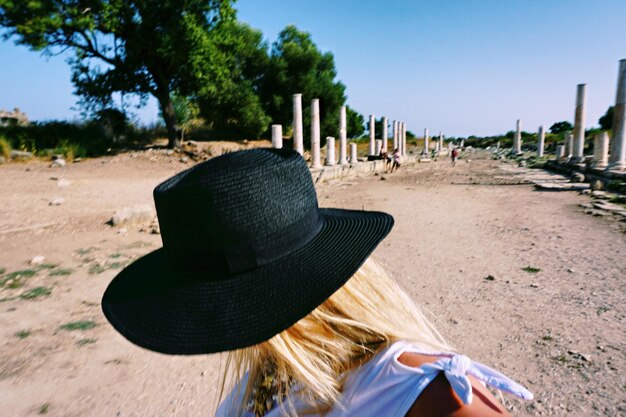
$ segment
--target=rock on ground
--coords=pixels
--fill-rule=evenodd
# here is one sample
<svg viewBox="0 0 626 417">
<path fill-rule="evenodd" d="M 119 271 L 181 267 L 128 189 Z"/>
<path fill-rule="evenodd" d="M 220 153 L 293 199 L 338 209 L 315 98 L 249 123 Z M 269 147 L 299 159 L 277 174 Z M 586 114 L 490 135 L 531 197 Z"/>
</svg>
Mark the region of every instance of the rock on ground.
<svg viewBox="0 0 626 417">
<path fill-rule="evenodd" d="M 151 205 L 136 205 L 134 206 L 126 207 L 117 211 L 112 217 L 110 221 L 111 225 L 118 226 L 132 224 L 138 224 L 150 222 L 154 219 L 155 213 Z"/>
</svg>

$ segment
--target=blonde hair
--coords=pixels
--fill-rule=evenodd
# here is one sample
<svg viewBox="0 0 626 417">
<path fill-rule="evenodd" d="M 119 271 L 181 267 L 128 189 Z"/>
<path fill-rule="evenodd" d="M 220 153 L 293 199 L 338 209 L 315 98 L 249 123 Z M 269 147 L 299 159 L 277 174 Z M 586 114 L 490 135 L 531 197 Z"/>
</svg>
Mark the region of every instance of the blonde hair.
<svg viewBox="0 0 626 417">
<path fill-rule="evenodd" d="M 351 371 L 369 360 L 378 352 L 398 340 L 407 340 L 436 351 L 445 351 L 451 349 L 407 294 L 390 278 L 381 266 L 370 258 L 361 267 L 349 281 L 321 305 L 291 327 L 260 344 L 229 353 L 225 367 L 221 393 L 227 380 L 232 380 L 244 396 L 234 395 L 232 399 L 243 398 L 240 404 L 232 404 L 238 417 L 244 412 L 254 389 L 264 377 L 269 365 L 279 394 L 287 395 L 293 382 L 298 384 L 298 396 L 311 407 L 310 413 L 321 413 L 337 406 L 341 407 L 341 395 L 345 379 Z M 285 408 L 285 414 L 296 415 L 288 400 L 280 405 Z M 243 383 L 246 371 L 248 373 L 247 382 Z"/>
</svg>

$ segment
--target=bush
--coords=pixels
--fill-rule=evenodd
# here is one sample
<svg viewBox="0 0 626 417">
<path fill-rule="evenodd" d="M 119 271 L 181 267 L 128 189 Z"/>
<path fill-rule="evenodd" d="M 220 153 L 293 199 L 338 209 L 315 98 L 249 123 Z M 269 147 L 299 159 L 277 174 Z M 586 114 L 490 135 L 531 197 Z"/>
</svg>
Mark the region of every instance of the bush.
<svg viewBox="0 0 626 417">
<path fill-rule="evenodd" d="M 108 125 L 99 120 L 80 123 L 60 121 L 36 122 L 26 126 L 6 126 L 0 127 L 0 137 L 6 138 L 12 148 L 32 152 L 39 156 L 48 156 L 53 153 L 62 154 L 70 160 L 76 157 L 95 156 L 103 155 L 111 148 L 121 148 L 133 144 L 142 144 L 152 139 L 155 129 L 138 128 L 128 125 L 123 136 L 119 132 L 119 125 L 113 132 Z"/>
<path fill-rule="evenodd" d="M 606 190 L 618 192 L 622 192 L 622 188 L 626 188 L 625 186 L 626 184 L 618 180 L 610 180 L 606 185 Z"/>
<path fill-rule="evenodd" d="M 59 154 L 63 155 L 68 162 L 72 162 L 76 158 L 82 158 L 88 155 L 84 148 L 81 144 L 73 143 L 64 140 L 60 142 L 58 146 L 51 152 L 54 154 Z"/>
<path fill-rule="evenodd" d="M 4 157 L 7 161 L 10 158 L 11 146 L 8 140 L 3 137 L 0 136 L 0 156 Z"/>
</svg>

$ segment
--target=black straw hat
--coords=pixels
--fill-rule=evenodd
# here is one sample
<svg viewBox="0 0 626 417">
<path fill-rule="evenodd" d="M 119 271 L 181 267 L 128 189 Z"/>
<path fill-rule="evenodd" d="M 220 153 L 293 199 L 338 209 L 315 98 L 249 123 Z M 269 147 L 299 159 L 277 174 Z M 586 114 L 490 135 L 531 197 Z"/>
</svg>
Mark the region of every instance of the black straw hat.
<svg viewBox="0 0 626 417">
<path fill-rule="evenodd" d="M 292 150 L 255 149 L 227 154 L 200 164 L 167 180 L 155 188 L 154 196 L 161 232 L 163 247 L 135 261 L 113 279 L 103 296 L 102 305 L 105 316 L 122 335 L 135 344 L 154 351 L 170 354 L 202 354 L 236 349 L 260 343 L 288 328 L 325 301 L 353 275 L 392 228 L 393 218 L 386 213 L 319 208 L 312 178 L 303 158 Z"/>
</svg>

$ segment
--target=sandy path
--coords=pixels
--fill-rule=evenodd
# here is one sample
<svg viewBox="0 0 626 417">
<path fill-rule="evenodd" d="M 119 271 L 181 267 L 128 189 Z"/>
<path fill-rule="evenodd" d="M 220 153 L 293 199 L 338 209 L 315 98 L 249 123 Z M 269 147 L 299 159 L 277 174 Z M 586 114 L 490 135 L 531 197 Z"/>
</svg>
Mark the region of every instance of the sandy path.
<svg viewBox="0 0 626 417">
<path fill-rule="evenodd" d="M 407 290 L 429 312 L 445 336 L 463 353 L 499 369 L 535 392 L 535 401 L 524 403 L 506 398 L 514 415 L 614 416 L 626 413 L 626 338 L 624 331 L 626 308 L 626 237 L 623 224 L 610 217 L 589 217 L 577 206 L 589 198 L 573 193 L 541 193 L 519 184 L 521 176 L 512 166 L 489 160 L 475 160 L 452 169 L 446 161 L 415 167 L 393 175 L 349 179 L 319 187 L 320 206 L 381 210 L 394 214 L 396 227 L 375 253 Z M 0 299 L 12 298 L 40 285 L 51 289 L 52 294 L 31 300 L 19 299 L 0 301 L 0 402 L 3 416 L 32 416 L 44 411 L 53 416 L 205 416 L 211 408 L 218 382 L 219 356 L 169 357 L 137 349 L 115 333 L 101 315 L 98 303 L 103 290 L 121 265 L 161 245 L 159 236 L 143 233 L 131 227 L 125 235 L 104 224 L 116 209 L 133 204 L 151 203 L 151 190 L 159 181 L 188 166 L 174 157 L 152 162 L 146 157 L 119 156 L 73 164 L 64 169 L 52 169 L 41 163 L 0 165 L 0 266 L 11 272 L 28 268 L 28 260 L 40 254 L 57 267 L 21 280 L 22 288 L 0 288 Z M 81 320 L 98 324 L 92 329 L 68 331 L 59 326 Z M 18 233 L 1 233 L 12 228 L 51 223 L 56 226 Z M 47 204 L 55 197 L 65 197 L 65 203 L 55 208 Z M 50 177 L 69 179 L 72 184 L 61 188 Z M 70 275 L 48 275 L 62 268 L 72 268 Z M 542 271 L 532 274 L 521 269 L 530 266 Z"/>
</svg>

